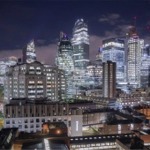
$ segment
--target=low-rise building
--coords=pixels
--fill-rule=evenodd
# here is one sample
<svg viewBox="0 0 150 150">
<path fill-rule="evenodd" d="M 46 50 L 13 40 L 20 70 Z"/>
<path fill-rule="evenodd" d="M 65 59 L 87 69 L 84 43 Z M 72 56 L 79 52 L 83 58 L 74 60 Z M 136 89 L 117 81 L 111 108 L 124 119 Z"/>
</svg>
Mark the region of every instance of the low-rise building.
<svg viewBox="0 0 150 150">
<path fill-rule="evenodd" d="M 28 133 L 41 131 L 42 129 L 42 124 L 45 122 L 63 122 L 67 125 L 68 131 L 68 135 L 71 136 L 82 136 L 82 110 L 77 108 L 71 109 L 69 109 L 69 105 L 65 103 L 51 103 L 45 100 L 27 101 L 29 100 L 19 100 L 16 102 L 12 100 L 11 103 L 6 105 L 5 108 L 4 115 L 5 113 L 4 126 L 7 128 L 18 127 L 20 132 L 21 131 L 28 132 Z"/>
</svg>

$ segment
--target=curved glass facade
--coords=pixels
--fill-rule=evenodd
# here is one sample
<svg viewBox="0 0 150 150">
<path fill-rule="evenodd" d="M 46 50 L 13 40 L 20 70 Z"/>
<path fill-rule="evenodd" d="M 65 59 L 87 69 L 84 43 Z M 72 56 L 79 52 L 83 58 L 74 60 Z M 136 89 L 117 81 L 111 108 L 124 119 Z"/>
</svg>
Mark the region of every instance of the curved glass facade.
<svg viewBox="0 0 150 150">
<path fill-rule="evenodd" d="M 73 52 L 73 48 L 71 43 L 66 35 L 67 34 L 61 33 L 60 40 L 58 43 L 58 50 L 56 60 L 56 65 L 57 65 L 59 69 L 61 69 L 65 71 L 66 82 L 67 86 L 67 96 L 65 97 L 72 97 L 72 88 L 73 84 L 72 79 L 73 75 L 72 77 L 74 70 L 74 65 Z"/>
<path fill-rule="evenodd" d="M 66 71 L 66 74 L 69 74 L 74 71 L 74 67 L 73 54 L 73 49 L 71 43 L 68 38 L 64 33 L 61 38 L 60 36 L 60 42 L 58 44 L 58 51 L 56 60 L 56 64 L 58 67 L 58 68 L 63 70 Z"/>
</svg>

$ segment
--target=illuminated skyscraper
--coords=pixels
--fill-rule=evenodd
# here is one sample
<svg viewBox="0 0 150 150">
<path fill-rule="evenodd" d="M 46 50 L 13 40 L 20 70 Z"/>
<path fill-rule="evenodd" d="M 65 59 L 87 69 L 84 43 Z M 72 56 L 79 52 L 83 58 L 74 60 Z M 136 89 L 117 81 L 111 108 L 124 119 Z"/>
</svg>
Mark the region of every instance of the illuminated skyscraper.
<svg viewBox="0 0 150 150">
<path fill-rule="evenodd" d="M 73 76 L 72 76 L 74 69 L 73 51 L 73 48 L 71 44 L 71 43 L 68 38 L 67 35 L 61 32 L 60 37 L 60 41 L 58 43 L 58 51 L 56 59 L 56 65 L 57 65 L 59 69 L 61 69 L 65 71 L 65 75 L 67 80 L 66 82 L 67 86 L 67 97 L 72 97 L 72 88 L 73 84 L 72 79 Z"/>
<path fill-rule="evenodd" d="M 26 46 L 23 50 L 23 62 L 27 63 L 31 63 L 35 61 L 36 61 L 36 56 L 35 47 L 34 40 L 31 40 Z"/>
<path fill-rule="evenodd" d="M 102 49 L 101 46 L 98 50 L 98 53 L 96 55 L 96 59 L 97 61 L 101 61 L 102 63 Z"/>
<path fill-rule="evenodd" d="M 9 57 L 0 59 L 0 85 L 4 85 L 5 75 L 8 67 L 13 66 L 17 64 L 17 58 L 13 56 L 11 56 Z"/>
<path fill-rule="evenodd" d="M 110 98 L 111 98 L 115 97 L 116 91 L 116 63 L 111 61 L 106 61 L 108 62 L 104 62 L 103 65 L 103 97 Z"/>
<path fill-rule="evenodd" d="M 60 35 L 60 41 L 58 43 L 58 51 L 56 59 L 56 64 L 58 67 L 58 68 L 63 70 L 66 71 L 66 74 L 69 74 L 74 71 L 74 67 L 73 52 L 73 48 L 70 41 L 69 40 L 66 34 L 62 33 Z"/>
<path fill-rule="evenodd" d="M 119 85 L 119 83 L 124 81 L 125 79 L 125 73 L 124 69 L 125 63 L 125 58 L 124 43 L 124 39 L 118 38 L 111 38 L 109 39 L 103 40 L 102 51 L 102 61 L 104 62 L 109 61 L 116 62 L 116 81 Z"/>
<path fill-rule="evenodd" d="M 129 37 L 127 41 L 127 78 L 128 84 L 134 87 L 140 87 L 141 85 L 141 67 L 142 55 L 142 51 L 144 47 L 144 40 L 140 39 L 136 32 L 136 29 L 133 27 L 132 27 L 129 32 Z"/>
<path fill-rule="evenodd" d="M 143 50 L 142 60 L 141 65 L 141 86 L 144 87 L 150 87 L 150 45 L 146 44 Z"/>
<path fill-rule="evenodd" d="M 150 56 L 150 45 L 148 44 L 147 43 L 144 47 L 143 51 L 143 55 L 146 56 Z"/>
<path fill-rule="evenodd" d="M 78 19 L 75 23 L 73 30 L 73 34 L 72 43 L 74 51 L 74 55 L 75 67 L 76 70 L 83 70 L 81 71 L 85 70 L 87 65 L 89 61 L 89 42 L 88 27 L 86 23 L 85 23 L 83 19 Z"/>
</svg>

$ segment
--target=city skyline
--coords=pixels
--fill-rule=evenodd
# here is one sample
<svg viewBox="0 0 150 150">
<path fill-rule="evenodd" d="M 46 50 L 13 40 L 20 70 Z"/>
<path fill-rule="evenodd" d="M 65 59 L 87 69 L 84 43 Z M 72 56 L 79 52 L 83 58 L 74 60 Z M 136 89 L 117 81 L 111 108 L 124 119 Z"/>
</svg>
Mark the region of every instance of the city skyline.
<svg viewBox="0 0 150 150">
<path fill-rule="evenodd" d="M 88 25 L 90 38 L 90 59 L 94 59 L 97 52 L 98 48 L 101 44 L 102 40 L 112 37 L 120 36 L 124 36 L 127 31 L 128 27 L 136 24 L 137 30 L 141 38 L 145 39 L 148 43 L 149 39 L 148 33 L 149 35 L 149 14 L 148 10 L 150 3 L 148 0 L 142 1 L 126 0 L 118 1 L 120 0 L 104 1 L 105 0 L 97 1 L 92 1 L 90 0 L 86 1 L 82 0 L 82 1 L 75 0 L 69 1 L 65 0 L 61 1 L 60 0 L 54 1 L 31 1 L 14 1 L 16 2 L 8 1 L 1 1 L 0 15 L 1 21 L 0 28 L 1 32 L 0 39 L 1 40 L 0 47 L 0 58 L 7 57 L 13 55 L 19 57 L 22 55 L 22 50 L 25 46 L 31 39 L 35 39 L 36 45 L 37 60 L 50 64 L 54 64 L 54 60 L 56 56 L 57 50 L 57 44 L 59 37 L 59 32 L 64 31 L 68 36 L 71 41 L 73 29 L 74 24 L 77 19 L 83 18 Z"/>
</svg>

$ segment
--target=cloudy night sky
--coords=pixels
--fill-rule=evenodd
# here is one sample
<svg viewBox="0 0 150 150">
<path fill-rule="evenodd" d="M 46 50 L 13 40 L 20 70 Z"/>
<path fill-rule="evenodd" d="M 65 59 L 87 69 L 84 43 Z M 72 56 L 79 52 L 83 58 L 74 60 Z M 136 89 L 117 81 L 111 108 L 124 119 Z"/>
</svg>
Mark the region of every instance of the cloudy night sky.
<svg viewBox="0 0 150 150">
<path fill-rule="evenodd" d="M 136 25 L 139 36 L 145 40 L 150 43 L 150 0 L 1 0 L 0 3 L 0 58 L 12 56 L 22 57 L 21 50 L 31 39 L 35 39 L 36 46 L 37 60 L 50 64 L 54 64 L 54 60 L 57 52 L 57 44 L 59 37 L 60 31 L 64 31 L 68 36 L 70 38 L 72 38 L 72 31 L 75 21 L 80 18 L 83 18 L 88 25 L 89 32 L 90 38 L 90 58 L 94 59 L 97 52 L 98 48 L 101 44 L 102 40 L 107 38 L 120 36 L 124 36 L 128 28 L 135 23 L 134 18 L 136 16 Z"/>
</svg>

